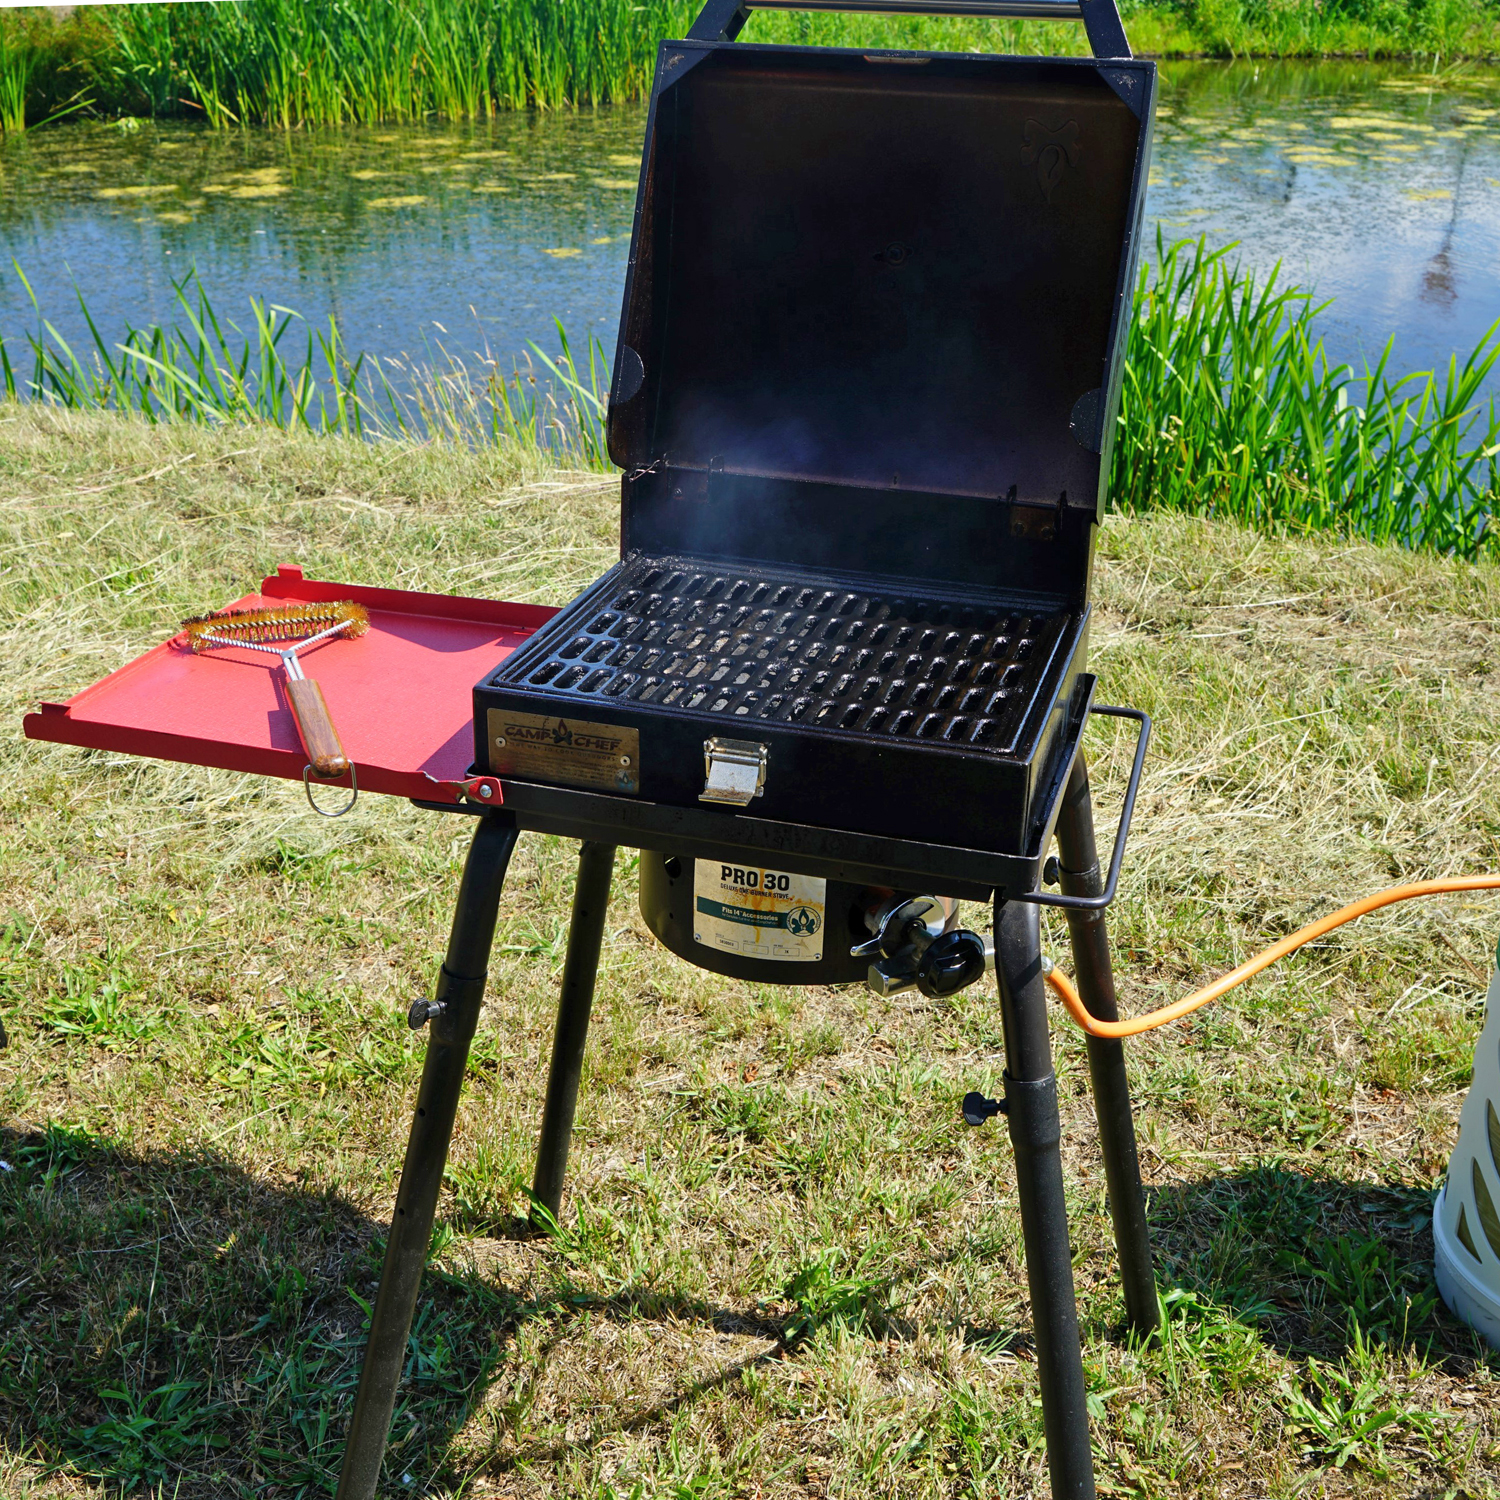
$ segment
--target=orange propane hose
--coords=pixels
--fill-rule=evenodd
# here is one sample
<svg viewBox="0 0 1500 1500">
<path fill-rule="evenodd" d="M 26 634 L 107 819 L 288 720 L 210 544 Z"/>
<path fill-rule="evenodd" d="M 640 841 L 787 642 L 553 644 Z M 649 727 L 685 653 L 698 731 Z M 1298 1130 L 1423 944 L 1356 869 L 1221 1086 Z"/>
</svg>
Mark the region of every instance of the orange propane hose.
<svg viewBox="0 0 1500 1500">
<path fill-rule="evenodd" d="M 1361 899 L 1303 927 L 1217 979 L 1180 1000 L 1141 1016 L 1113 1022 L 1095 1018 L 1087 1011 L 1071 981 L 1054 968 L 1045 975 L 1073 1020 L 1089 1035 L 1107 1039 L 1121 1039 L 1147 1032 L 1194 1012 L 1306 944 L 1347 923 L 1386 906 L 1422 896 L 1468 891 L 1500 889 L 1500 875 L 1488 874 L 1429 880 L 1394 886 Z"/>
</svg>

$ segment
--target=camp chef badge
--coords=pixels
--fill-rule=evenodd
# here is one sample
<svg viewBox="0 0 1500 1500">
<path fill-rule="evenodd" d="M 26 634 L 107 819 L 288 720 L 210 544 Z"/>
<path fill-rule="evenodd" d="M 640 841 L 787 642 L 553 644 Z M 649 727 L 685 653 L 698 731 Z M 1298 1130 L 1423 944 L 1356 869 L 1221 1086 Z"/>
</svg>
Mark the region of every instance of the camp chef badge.
<svg viewBox="0 0 1500 1500">
<path fill-rule="evenodd" d="M 497 775 L 632 794 L 639 793 L 639 729 L 576 719 L 491 708 L 487 717 L 491 771 Z"/>
</svg>

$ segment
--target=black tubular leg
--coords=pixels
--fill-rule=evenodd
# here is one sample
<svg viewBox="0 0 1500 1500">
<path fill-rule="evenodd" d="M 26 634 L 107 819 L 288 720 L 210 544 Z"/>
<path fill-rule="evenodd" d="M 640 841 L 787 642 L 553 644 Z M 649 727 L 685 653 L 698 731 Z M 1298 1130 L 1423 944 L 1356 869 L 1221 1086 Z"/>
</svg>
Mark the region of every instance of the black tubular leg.
<svg viewBox="0 0 1500 1500">
<path fill-rule="evenodd" d="M 1010 1134 L 1014 1150 L 1053 1500 L 1095 1500 L 1095 1486 L 1060 1152 L 1060 1122 L 1051 1054 L 1037 906 L 1031 904 L 998 902 L 995 911 L 995 945 L 1007 1061 L 1005 1093 Z"/>
<path fill-rule="evenodd" d="M 587 1034 L 590 1019 L 616 849 L 614 845 L 584 841 L 581 845 L 579 864 L 533 1188 L 534 1200 L 556 1220 L 559 1215 Z"/>
<path fill-rule="evenodd" d="M 381 1279 L 335 1500 L 374 1500 L 405 1356 L 469 1051 L 479 1016 L 502 885 L 518 832 L 499 811 L 481 817 L 464 867 L 445 960 L 435 994 L 442 1011 L 432 1019 L 425 1063 L 398 1191 Z"/>
<path fill-rule="evenodd" d="M 1144 1337 L 1157 1330 L 1159 1311 L 1123 1042 L 1088 1036 L 1087 1051 L 1128 1324 L 1135 1333 Z M 1065 792 L 1057 827 L 1061 886 L 1066 895 L 1098 896 L 1104 885 L 1096 847 L 1088 772 L 1080 751 Z M 1098 1019 L 1116 1021 L 1118 1015 L 1105 912 L 1068 910 L 1076 987 L 1087 1011 Z"/>
</svg>

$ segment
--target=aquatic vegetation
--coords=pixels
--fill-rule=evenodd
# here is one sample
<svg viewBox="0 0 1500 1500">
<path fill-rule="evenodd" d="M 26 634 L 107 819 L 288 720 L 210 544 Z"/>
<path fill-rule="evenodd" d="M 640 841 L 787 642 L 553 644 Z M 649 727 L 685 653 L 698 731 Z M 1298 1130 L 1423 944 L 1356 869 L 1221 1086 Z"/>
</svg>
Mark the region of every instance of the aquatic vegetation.
<svg viewBox="0 0 1500 1500">
<path fill-rule="evenodd" d="M 0 12 L 0 118 L 37 120 L 89 103 L 110 114 L 188 115 L 221 127 L 482 118 L 509 109 L 593 104 L 644 96 L 650 85 L 659 39 L 682 35 L 698 10 L 698 0 L 207 0 L 203 3 L 81 7 L 59 18 Z M 1121 6 L 1134 47 L 1153 55 L 1318 57 L 1328 55 L 1490 57 L 1500 53 L 1500 14 L 1489 0 L 1125 0 Z M 969 52 L 1078 54 L 1088 49 L 1082 29 L 1074 23 L 756 11 L 744 34 L 745 41 Z M 30 59 L 17 106 L 14 57 Z"/>
<path fill-rule="evenodd" d="M 1443 375 L 1389 373 L 1390 350 L 1364 375 L 1330 363 L 1312 325 L 1321 307 L 1305 289 L 1240 270 L 1229 248 L 1213 250 L 1200 240 L 1159 245 L 1138 286 L 1111 460 L 1113 503 L 1124 511 L 1165 510 L 1224 517 L 1270 532 L 1330 531 L 1465 557 L 1500 556 L 1500 415 L 1480 394 L 1500 355 L 1500 322 Z M 603 428 L 610 369 L 597 338 L 578 359 L 560 322 L 556 357 L 536 347 L 507 369 L 487 348 L 467 357 L 439 345 L 419 359 L 374 359 L 347 353 L 335 321 L 316 331 L 292 311 L 253 300 L 246 329 L 218 316 L 201 286 L 191 276 L 176 285 L 177 319 L 171 326 L 128 330 L 121 341 L 108 341 L 81 302 L 92 346 L 77 353 L 44 317 L 16 357 L 0 338 L 0 393 L 9 398 L 131 411 L 155 420 L 252 421 L 363 437 L 539 447 L 592 467 L 608 468 Z M 369 206 L 405 207 L 406 198 L 369 199 Z M 554 247 L 548 255 L 577 255 L 576 247 Z"/>
<path fill-rule="evenodd" d="M 683 0 L 389 0 L 371 4 L 342 0 L 215 0 L 211 3 L 118 8 L 109 15 L 118 75 L 134 84 L 154 113 L 170 112 L 185 97 L 214 125 L 327 123 L 482 118 L 504 109 L 598 103 L 641 96 L 649 87 L 658 39 L 684 31 L 696 8 Z"/>
<path fill-rule="evenodd" d="M 1261 282 L 1232 259 L 1233 247 L 1212 250 L 1201 240 L 1158 245 L 1156 264 L 1142 270 L 1130 333 L 1112 466 L 1114 504 L 1121 508 L 1225 516 L 1264 530 L 1332 531 L 1469 557 L 1500 554 L 1493 516 L 1500 504 L 1500 417 L 1480 393 L 1500 354 L 1500 321 L 1492 326 L 1461 365 L 1455 356 L 1441 381 L 1433 374 L 1391 375 L 1390 346 L 1362 377 L 1347 366 L 1331 366 L 1312 325 L 1322 306 L 1302 287 L 1280 284 L 1275 270 Z"/>
<path fill-rule="evenodd" d="M 134 199 L 153 197 L 178 192 L 179 188 L 177 184 L 140 184 L 127 186 L 101 188 L 96 190 L 94 196 L 103 200 Z M 205 186 L 204 191 L 216 190 Z"/>
<path fill-rule="evenodd" d="M 80 52 L 98 53 L 102 43 L 96 23 L 81 19 L 59 27 L 45 10 L 0 11 L 0 135 L 18 135 L 30 124 L 65 117 L 93 105 L 88 90 L 90 68 L 78 64 Z"/>
<path fill-rule="evenodd" d="M 589 467 L 607 468 L 603 426 L 609 371 L 603 349 L 594 338 L 579 362 L 560 323 L 556 357 L 537 349 L 506 369 L 486 348 L 466 359 L 439 346 L 419 360 L 373 359 L 346 351 L 336 321 L 315 329 L 292 310 L 251 298 L 248 326 L 221 318 L 192 273 L 175 283 L 176 319 L 171 325 L 128 329 L 116 342 L 103 335 L 80 293 L 79 305 L 90 334 L 89 348 L 76 351 L 38 309 L 38 329 L 17 353 L 0 336 L 0 398 L 38 401 L 69 408 L 115 410 L 138 414 L 152 421 L 222 422 L 243 421 L 379 440 L 446 441 L 473 444 L 520 443 Z M 16 266 L 14 273 L 31 296 L 25 274 Z"/>
<path fill-rule="evenodd" d="M 36 50 L 28 45 L 0 35 L 0 132 L 11 133 L 25 130 L 27 93 L 37 64 Z"/>
</svg>

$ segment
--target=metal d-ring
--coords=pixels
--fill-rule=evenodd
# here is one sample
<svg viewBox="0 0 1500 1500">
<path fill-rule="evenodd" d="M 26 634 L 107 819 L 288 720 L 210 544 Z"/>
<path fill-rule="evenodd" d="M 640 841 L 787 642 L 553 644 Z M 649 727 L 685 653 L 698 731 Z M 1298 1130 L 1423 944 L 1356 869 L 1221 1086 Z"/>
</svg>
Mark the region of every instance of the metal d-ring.
<svg viewBox="0 0 1500 1500">
<path fill-rule="evenodd" d="M 337 811 L 331 812 L 319 807 L 312 795 L 310 777 L 314 769 L 310 764 L 305 765 L 303 775 L 304 787 L 308 802 L 314 812 L 328 818 L 339 818 L 351 812 L 357 801 L 359 792 L 354 764 L 351 760 L 349 768 L 352 792 L 349 801 Z"/>
</svg>

